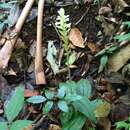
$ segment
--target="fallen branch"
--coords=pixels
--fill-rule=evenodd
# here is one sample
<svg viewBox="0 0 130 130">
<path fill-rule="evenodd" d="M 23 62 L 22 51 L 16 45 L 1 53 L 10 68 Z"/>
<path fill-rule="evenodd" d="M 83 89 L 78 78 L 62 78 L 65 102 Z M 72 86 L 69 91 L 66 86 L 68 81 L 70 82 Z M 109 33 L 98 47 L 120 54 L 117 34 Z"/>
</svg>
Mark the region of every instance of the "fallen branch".
<svg viewBox="0 0 130 130">
<path fill-rule="evenodd" d="M 6 41 L 6 42 L 0 51 L 0 69 L 3 69 L 7 67 L 8 65 L 8 63 L 10 59 L 13 49 L 19 35 L 25 21 L 29 13 L 29 11 L 30 11 L 35 0 L 28 0 L 18 20 L 15 26 L 15 31 L 16 29 L 17 33 L 12 39 Z"/>
<path fill-rule="evenodd" d="M 42 84 L 46 84 L 45 75 L 43 69 L 43 62 L 42 57 L 43 59 L 42 52 L 42 36 L 43 20 L 43 14 L 44 4 L 44 0 L 39 0 L 38 7 L 38 11 L 37 26 L 37 37 L 36 48 L 35 63 L 35 70 L 36 84 L 38 85 Z"/>
</svg>

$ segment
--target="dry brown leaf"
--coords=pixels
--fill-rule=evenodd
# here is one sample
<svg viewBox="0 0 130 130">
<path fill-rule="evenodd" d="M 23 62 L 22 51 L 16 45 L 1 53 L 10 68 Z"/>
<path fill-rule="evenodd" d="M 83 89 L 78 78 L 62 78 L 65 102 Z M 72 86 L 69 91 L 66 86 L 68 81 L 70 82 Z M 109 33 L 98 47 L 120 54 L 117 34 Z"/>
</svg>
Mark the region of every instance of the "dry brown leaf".
<svg viewBox="0 0 130 130">
<path fill-rule="evenodd" d="M 110 103 L 106 102 L 103 102 L 102 104 L 97 107 L 96 108 L 94 112 L 95 112 L 95 116 L 98 117 L 107 117 L 109 115 L 111 108 L 111 107 Z"/>
<path fill-rule="evenodd" d="M 6 38 L 0 38 L 0 46 L 4 45 L 5 41 L 6 43 Z"/>
<path fill-rule="evenodd" d="M 122 48 L 117 52 L 113 54 L 113 55 L 109 57 L 108 63 L 108 67 L 111 72 L 116 72 L 124 66 L 130 58 L 130 44 L 128 44 L 128 45 Z"/>
<path fill-rule="evenodd" d="M 86 47 L 84 45 L 84 40 L 80 31 L 78 28 L 72 28 L 69 35 L 69 39 L 72 43 L 74 45 L 78 47 L 82 48 Z"/>
<path fill-rule="evenodd" d="M 104 130 L 111 130 L 111 123 L 108 117 L 103 117 L 105 118 L 99 118 L 98 123 L 102 126 Z"/>
<path fill-rule="evenodd" d="M 123 11 L 125 7 L 128 7 L 129 6 L 126 2 L 125 0 L 112 0 L 113 5 L 115 5 L 115 9 L 114 9 L 116 13 L 119 13 Z"/>
<path fill-rule="evenodd" d="M 39 92 L 35 90 L 33 90 L 25 89 L 24 93 L 24 97 L 29 97 L 39 95 Z"/>
<path fill-rule="evenodd" d="M 91 42 L 90 42 L 87 44 L 89 49 L 90 49 L 93 54 L 94 54 L 94 53 L 99 51 L 99 49 L 96 45 L 95 43 Z"/>
<path fill-rule="evenodd" d="M 52 124 L 50 124 L 49 129 L 50 130 L 61 130 L 61 129 L 58 125 Z"/>
<path fill-rule="evenodd" d="M 101 7 L 99 10 L 99 14 L 101 15 L 110 13 L 112 10 L 110 7 Z"/>
</svg>

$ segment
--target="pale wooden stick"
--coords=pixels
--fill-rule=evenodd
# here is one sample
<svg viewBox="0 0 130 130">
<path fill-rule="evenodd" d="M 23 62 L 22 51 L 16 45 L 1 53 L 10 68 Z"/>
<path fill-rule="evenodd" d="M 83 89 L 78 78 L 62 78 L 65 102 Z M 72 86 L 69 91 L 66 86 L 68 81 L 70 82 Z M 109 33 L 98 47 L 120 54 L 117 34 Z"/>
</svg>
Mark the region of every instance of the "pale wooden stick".
<svg viewBox="0 0 130 130">
<path fill-rule="evenodd" d="M 17 35 L 13 38 L 9 40 L 6 41 L 6 42 L 0 51 L 0 69 L 2 69 L 6 68 L 10 59 L 14 46 L 17 40 L 19 34 L 28 15 L 30 10 L 31 10 L 33 4 L 35 0 L 28 0 L 18 20 L 15 26 L 15 28 L 17 31 Z"/>
<path fill-rule="evenodd" d="M 45 76 L 43 68 L 43 61 L 42 57 L 43 59 L 42 52 L 42 36 L 43 20 L 44 0 L 39 0 L 38 7 L 38 11 L 37 26 L 37 37 L 36 48 L 35 63 L 35 70 L 36 84 L 38 85 L 42 84 L 46 84 Z"/>
</svg>

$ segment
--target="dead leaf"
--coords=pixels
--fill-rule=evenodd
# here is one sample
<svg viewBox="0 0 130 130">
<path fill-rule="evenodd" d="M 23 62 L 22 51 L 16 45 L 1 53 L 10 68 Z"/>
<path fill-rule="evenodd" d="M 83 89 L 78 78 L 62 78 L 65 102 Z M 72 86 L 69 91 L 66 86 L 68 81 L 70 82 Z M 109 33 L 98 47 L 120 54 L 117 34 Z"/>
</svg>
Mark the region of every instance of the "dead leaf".
<svg viewBox="0 0 130 130">
<path fill-rule="evenodd" d="M 29 52 L 32 57 L 35 57 L 36 49 L 36 41 L 32 41 L 34 42 L 31 44 Z M 47 49 L 44 47 L 42 47 L 42 55 L 43 57 L 46 56 Z"/>
<path fill-rule="evenodd" d="M 89 49 L 91 50 L 92 54 L 94 54 L 99 51 L 99 49 L 96 45 L 96 44 L 92 42 L 88 42 L 88 44 L 87 44 Z"/>
<path fill-rule="evenodd" d="M 109 58 L 108 63 L 108 67 L 111 72 L 116 72 L 124 66 L 130 58 L 130 44 L 128 44 L 128 45 L 122 48 L 117 52 L 116 52 L 111 56 Z"/>
<path fill-rule="evenodd" d="M 112 107 L 111 112 L 111 116 L 110 116 L 112 121 L 116 121 L 127 120 L 130 114 L 130 107 L 128 105 L 121 103 L 117 103 L 119 104 L 113 104 Z"/>
<path fill-rule="evenodd" d="M 35 110 L 33 106 L 29 106 L 28 108 L 29 112 L 34 113 L 32 114 L 37 114 L 39 112 Z"/>
<path fill-rule="evenodd" d="M 105 21 L 102 23 L 103 30 L 106 36 L 108 36 L 112 35 L 112 34 L 115 29 L 113 22 L 112 24 Z"/>
<path fill-rule="evenodd" d="M 25 89 L 24 93 L 24 97 L 29 97 L 39 95 L 39 92 L 35 90 L 33 90 Z"/>
<path fill-rule="evenodd" d="M 84 45 L 84 40 L 80 31 L 78 28 L 72 28 L 69 35 L 69 39 L 72 43 L 74 45 L 78 47 L 82 48 L 86 47 Z"/>
<path fill-rule="evenodd" d="M 110 103 L 106 102 L 104 102 L 98 106 L 95 110 L 95 116 L 98 117 L 107 117 L 109 115 L 111 107 Z"/>
<path fill-rule="evenodd" d="M 0 38 L 0 46 L 4 45 L 5 41 L 6 43 L 6 38 Z"/>
<path fill-rule="evenodd" d="M 58 125 L 52 124 L 50 124 L 49 129 L 50 130 L 61 130 L 61 129 Z"/>
<path fill-rule="evenodd" d="M 2 101 L 6 101 L 11 92 L 12 89 L 11 86 L 9 86 L 5 78 L 0 75 L 0 91 L 1 99 Z"/>
<path fill-rule="evenodd" d="M 2 109 L 0 109 L 0 114 L 3 114 L 4 112 L 4 110 Z"/>
<path fill-rule="evenodd" d="M 106 14 L 108 14 L 113 10 L 109 7 L 101 7 L 99 10 L 99 14 L 101 15 Z"/>
<path fill-rule="evenodd" d="M 123 0 L 112 0 L 113 4 L 115 7 L 114 11 L 117 13 L 119 13 L 123 11 L 125 7 L 128 7 L 128 4 Z"/>
<path fill-rule="evenodd" d="M 111 123 L 108 117 L 104 117 L 106 118 L 100 118 L 99 117 L 98 122 L 103 128 L 103 130 L 111 130 Z"/>
</svg>

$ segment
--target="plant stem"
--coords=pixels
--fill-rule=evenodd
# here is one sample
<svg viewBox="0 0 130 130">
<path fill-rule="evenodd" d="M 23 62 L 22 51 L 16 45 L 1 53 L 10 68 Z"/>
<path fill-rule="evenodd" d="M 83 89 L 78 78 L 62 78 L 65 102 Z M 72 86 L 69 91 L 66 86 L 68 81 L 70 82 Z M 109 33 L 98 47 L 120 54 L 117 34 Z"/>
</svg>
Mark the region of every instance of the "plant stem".
<svg viewBox="0 0 130 130">
<path fill-rule="evenodd" d="M 43 62 L 42 57 L 43 59 L 42 52 L 42 35 L 43 19 L 43 14 L 44 4 L 44 0 L 39 0 L 38 7 L 38 11 L 37 26 L 37 39 L 36 48 L 35 63 L 35 68 L 36 84 L 38 85 L 42 84 L 46 84 L 45 75 L 43 69 Z"/>
</svg>

